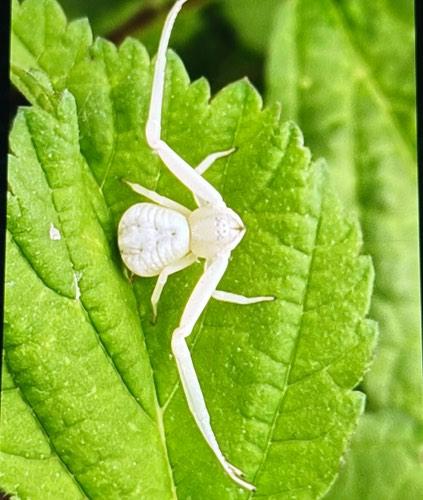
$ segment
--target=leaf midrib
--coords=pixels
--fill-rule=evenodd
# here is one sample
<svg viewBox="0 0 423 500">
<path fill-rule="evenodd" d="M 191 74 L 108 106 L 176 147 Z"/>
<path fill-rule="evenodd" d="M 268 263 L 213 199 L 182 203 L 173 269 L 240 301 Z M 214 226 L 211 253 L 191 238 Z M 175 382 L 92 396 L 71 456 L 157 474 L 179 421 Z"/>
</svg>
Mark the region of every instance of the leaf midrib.
<svg viewBox="0 0 423 500">
<path fill-rule="evenodd" d="M 313 244 L 313 248 L 310 257 L 310 261 L 307 275 L 308 277 L 305 285 L 305 289 L 303 294 L 303 298 L 301 302 L 301 317 L 298 329 L 298 333 L 295 340 L 289 363 L 288 362 L 284 384 L 284 391 L 281 397 L 281 399 L 276 409 L 268 435 L 266 447 L 264 451 L 262 460 L 257 470 L 252 482 L 255 484 L 266 462 L 272 443 L 278 417 L 282 413 L 287 393 L 290 386 L 289 381 L 292 370 L 294 366 L 298 350 L 301 333 L 303 327 L 304 317 L 307 311 L 306 310 L 307 299 L 310 291 L 310 276 L 311 276 L 316 254 L 317 244 L 321 221 L 321 200 L 320 198 L 319 210 Z M 247 500 L 252 498 L 253 493 L 250 493 Z"/>
</svg>

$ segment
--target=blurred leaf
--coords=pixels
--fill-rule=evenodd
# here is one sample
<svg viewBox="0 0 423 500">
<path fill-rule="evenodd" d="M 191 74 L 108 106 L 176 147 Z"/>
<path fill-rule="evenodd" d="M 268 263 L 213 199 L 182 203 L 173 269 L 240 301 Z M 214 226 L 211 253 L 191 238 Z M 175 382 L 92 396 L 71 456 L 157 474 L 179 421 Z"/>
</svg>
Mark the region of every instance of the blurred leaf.
<svg viewBox="0 0 423 500">
<path fill-rule="evenodd" d="M 171 46 L 174 50 L 179 51 L 195 36 L 203 31 L 205 27 L 205 21 L 200 8 L 195 7 L 183 9 L 179 15 L 172 34 Z M 167 13 L 164 9 L 160 14 L 156 16 L 154 20 L 146 26 L 139 29 L 134 30 L 131 34 L 143 43 L 149 53 L 154 54 L 157 50 L 162 29 Z"/>
<path fill-rule="evenodd" d="M 157 324 L 151 324 L 150 296 L 155 279 L 137 279 L 132 287 L 125 280 L 112 231 L 125 210 L 140 199 L 121 182 L 122 177 L 141 183 L 192 207 L 192 195 L 177 182 L 145 143 L 144 132 L 153 69 L 143 46 L 130 39 L 119 48 L 99 38 L 93 45 L 86 22 L 68 24 L 53 1 L 27 0 L 23 5 L 14 4 L 13 42 L 13 80 L 35 106 L 19 112 L 12 132 L 10 172 L 6 358 L 11 376 L 66 468 L 90 498 L 190 498 L 231 499 L 248 497 L 226 477 L 190 416 L 170 353 L 170 336 L 201 270 L 198 265 L 170 278 L 159 307 Z M 351 390 L 360 381 L 373 353 L 376 324 L 366 319 L 374 275 L 370 259 L 361 255 L 361 234 L 355 218 L 345 215 L 329 186 L 322 161 L 314 164 L 297 127 L 289 123 L 281 126 L 277 106 L 262 110 L 260 95 L 245 81 L 228 86 L 211 101 L 206 80 L 190 83 L 181 61 L 173 54 L 169 58 L 163 123 L 165 139 L 194 166 L 212 151 L 237 147 L 236 153 L 216 164 L 208 177 L 247 224 L 249 232 L 235 254 L 221 286 L 238 293 L 277 294 L 275 302 L 247 307 L 211 302 L 191 337 L 191 348 L 219 442 L 226 454 L 254 480 L 262 496 L 317 498 L 326 491 L 338 469 L 340 457 L 363 408 L 363 395 Z M 19 457 L 6 457 L 9 474 L 1 479 L 5 488 L 25 480 L 10 475 Z M 62 237 L 51 239 L 51 223 Z M 145 335 L 149 360 L 140 334 Z M 150 375 L 150 361 L 154 372 L 154 385 Z M 33 421 L 22 432 L 30 432 Z"/>
<path fill-rule="evenodd" d="M 304 130 L 306 140 L 314 152 L 327 158 L 339 192 L 348 205 L 358 212 L 363 226 L 365 247 L 375 260 L 376 282 L 372 311 L 380 323 L 381 337 L 375 362 L 364 383 L 371 410 L 395 408 L 422 422 L 423 389 L 422 384 L 418 251 L 415 109 L 414 30 L 411 0 L 396 3 L 386 0 L 369 1 L 287 0 L 280 6 L 271 45 L 267 76 L 269 101 L 281 100 L 284 117 L 296 120 Z M 365 455 L 359 434 L 349 457 L 353 465 Z M 376 476 L 368 476 L 363 488 L 376 483 L 383 468 L 368 467 Z M 386 484 L 391 484 L 392 477 L 384 476 Z M 415 498 L 423 497 L 422 491 Z"/>
<path fill-rule="evenodd" d="M 218 0 L 221 4 L 224 13 L 237 31 L 238 35 L 241 39 L 248 47 L 257 52 L 263 53 L 267 51 L 270 37 L 274 23 L 276 11 L 282 0 Z"/>
<path fill-rule="evenodd" d="M 374 414 L 365 414 L 360 420 L 358 429 L 353 439 L 352 448 L 347 456 L 347 464 L 341 470 L 340 477 L 325 499 L 330 500 L 348 499 L 371 500 L 381 499 L 386 500 L 421 499 L 423 488 L 423 448 L 421 444 L 423 440 L 423 426 L 416 424 L 414 419 L 398 413 L 383 410 Z"/>
<path fill-rule="evenodd" d="M 300 0 L 285 2 L 281 7 L 273 39 L 268 70 L 269 100 L 281 100 L 285 118 L 295 119 L 304 128 L 306 139 L 316 153 L 328 158 L 339 190 L 350 205 L 358 211 L 364 228 L 366 249 L 374 256 L 377 270 L 376 291 L 373 310 L 382 326 L 379 354 L 366 383 L 372 407 L 397 406 L 417 416 L 421 415 L 422 395 L 418 262 L 417 186 L 416 182 L 413 26 L 411 19 L 406 26 L 383 8 L 384 0 L 373 2 L 359 1 L 352 3 L 321 0 L 312 3 Z"/>
</svg>

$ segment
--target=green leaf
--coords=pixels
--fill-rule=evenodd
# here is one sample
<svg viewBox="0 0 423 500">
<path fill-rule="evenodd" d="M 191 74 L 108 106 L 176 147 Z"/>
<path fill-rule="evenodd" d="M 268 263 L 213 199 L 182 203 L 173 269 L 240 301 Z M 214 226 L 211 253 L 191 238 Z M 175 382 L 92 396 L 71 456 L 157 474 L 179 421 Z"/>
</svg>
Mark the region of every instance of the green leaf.
<svg viewBox="0 0 423 500">
<path fill-rule="evenodd" d="M 178 16 L 178 20 L 172 32 L 172 47 L 184 61 L 185 66 L 192 78 L 206 77 L 212 90 L 219 90 L 231 82 L 247 75 L 258 87 L 262 86 L 263 80 L 262 73 L 263 61 L 261 56 L 240 43 L 231 26 L 220 7 L 220 3 L 215 0 L 202 0 L 198 2 L 187 2 Z M 147 22 L 138 25 L 134 22 L 129 36 L 139 39 L 149 52 L 154 54 L 157 49 L 162 29 L 168 9 L 163 8 L 153 16 L 149 17 Z M 120 41 L 119 37 L 113 36 L 115 42 Z"/>
<path fill-rule="evenodd" d="M 359 426 L 352 442 L 352 448 L 347 457 L 347 467 L 342 468 L 339 478 L 334 487 L 324 499 L 329 500 L 337 500 L 341 498 L 371 500 L 382 498 L 386 500 L 403 500 L 405 495 L 410 499 L 420 499 L 423 488 L 423 478 L 422 447 L 418 443 L 423 443 L 423 426 L 416 424 L 415 420 L 405 415 L 394 411 L 385 410 L 374 414 L 366 414 L 360 419 Z"/>
<path fill-rule="evenodd" d="M 176 498 L 247 498 L 248 494 L 235 486 L 220 468 L 190 416 L 170 351 L 170 338 L 189 295 L 202 271 L 198 264 L 171 277 L 160 300 L 157 324 L 151 324 L 150 297 L 155 279 L 136 279 L 132 285 L 126 280 L 112 231 L 125 210 L 140 199 L 121 182 L 122 177 L 142 184 L 193 208 L 192 195 L 171 176 L 145 142 L 144 131 L 153 69 L 143 46 L 129 39 L 118 49 L 101 39 L 92 42 L 86 22 L 66 24 L 54 1 L 28 0 L 21 5 L 15 3 L 12 42 L 13 80 L 35 107 L 19 111 L 11 136 L 9 233 L 7 253 L 6 364 L 34 419 L 43 429 L 67 473 L 90 498 Z M 321 498 L 336 475 L 342 453 L 363 409 L 363 394 L 350 390 L 358 384 L 371 359 L 375 340 L 375 324 L 366 318 L 374 278 L 370 259 L 361 255 L 361 234 L 355 218 L 345 214 L 331 189 L 322 162 L 313 162 L 297 127 L 290 123 L 281 125 L 277 107 L 263 109 L 260 97 L 246 80 L 230 85 L 211 100 L 205 79 L 191 84 L 180 60 L 171 53 L 166 83 L 163 124 L 165 140 L 194 166 L 211 152 L 236 146 L 236 154 L 219 161 L 206 176 L 247 223 L 248 233 L 234 255 L 221 287 L 236 293 L 277 295 L 276 302 L 244 307 L 211 301 L 190 338 L 191 349 L 219 443 L 225 453 L 258 487 L 257 494 L 269 498 Z M 21 478 L 14 470 L 15 457 L 5 457 L 11 473 L 0 480 L 0 486 L 15 493 Z M 61 239 L 50 239 L 51 224 L 60 231 Z M 47 35 L 42 26 L 56 26 Z M 37 498 L 37 490 L 22 494 Z M 33 28 L 27 37 L 29 19 Z"/>
<path fill-rule="evenodd" d="M 359 214 L 364 233 L 365 248 L 374 258 L 376 273 L 375 295 L 372 304 L 372 315 L 380 322 L 381 336 L 375 362 L 364 383 L 371 410 L 395 409 L 422 422 L 423 387 L 422 382 L 418 256 L 418 227 L 417 208 L 414 53 L 414 30 L 411 1 L 395 2 L 386 0 L 353 2 L 324 0 L 313 2 L 288 0 L 280 6 L 272 38 L 267 75 L 270 101 L 281 100 L 284 117 L 298 121 L 313 151 L 327 158 L 338 190 L 345 202 Z M 347 474 L 353 478 L 355 464 L 362 461 L 363 468 L 368 466 L 364 445 L 359 432 L 350 455 L 351 469 Z M 362 486 L 370 488 L 380 480 L 376 475 L 370 476 Z M 356 498 L 348 488 L 342 495 L 340 486 L 336 491 L 339 497 Z M 371 466 L 367 469 L 375 474 L 383 473 L 383 467 Z M 379 418 L 388 417 L 393 412 L 381 412 Z M 386 485 L 394 479 L 385 474 Z"/>
</svg>

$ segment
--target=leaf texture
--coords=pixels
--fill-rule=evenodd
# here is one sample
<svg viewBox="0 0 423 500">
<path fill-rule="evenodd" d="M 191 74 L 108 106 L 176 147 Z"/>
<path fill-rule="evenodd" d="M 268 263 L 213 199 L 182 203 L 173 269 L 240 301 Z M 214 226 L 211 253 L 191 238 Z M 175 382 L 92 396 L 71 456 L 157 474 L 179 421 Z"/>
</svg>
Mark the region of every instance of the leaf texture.
<svg viewBox="0 0 423 500">
<path fill-rule="evenodd" d="M 154 279 L 125 280 L 113 232 L 124 210 L 140 199 L 122 183 L 122 177 L 142 184 L 193 208 L 192 195 L 172 177 L 145 143 L 144 132 L 153 68 L 143 46 L 129 39 L 118 49 L 101 38 L 92 43 L 88 25 L 80 20 L 68 25 L 54 1 L 14 3 L 13 48 L 13 81 L 34 106 L 19 113 L 12 132 L 10 170 L 10 212 L 8 255 L 6 364 L 34 420 L 40 422 L 57 455 L 90 499 L 112 495 L 128 498 L 178 498 L 232 499 L 249 497 L 225 476 L 197 429 L 185 403 L 170 350 L 170 339 L 185 303 L 202 270 L 198 264 L 170 278 L 159 305 L 157 324 L 152 324 L 150 302 Z M 246 307 L 210 302 L 189 341 L 217 438 L 229 459 L 244 470 L 257 487 L 257 495 L 269 498 L 321 498 L 335 477 L 341 456 L 363 408 L 363 394 L 353 391 L 370 363 L 375 341 L 376 325 L 367 318 L 374 274 L 370 258 L 361 255 L 361 233 L 355 218 L 344 213 L 329 184 L 323 162 L 313 162 L 297 127 L 291 123 L 281 124 L 277 107 L 263 109 L 260 97 L 246 80 L 227 87 L 211 100 L 205 79 L 190 83 L 180 59 L 170 53 L 163 118 L 164 139 L 194 166 L 211 152 L 236 147 L 236 154 L 219 161 L 206 176 L 247 224 L 248 233 L 235 253 L 220 288 L 237 293 L 276 295 L 277 301 Z M 13 493 L 22 479 L 14 472 L 2 476 L 0 486 Z M 26 22 L 38 16 L 40 29 L 26 37 Z M 48 241 L 51 222 L 61 232 L 62 240 Z M 68 408 L 75 425 L 69 428 L 63 420 Z M 6 456 L 11 471 L 15 458 Z"/>
<path fill-rule="evenodd" d="M 40 430 L 47 434 L 54 450 L 85 494 L 91 498 L 112 496 L 119 493 L 135 499 L 143 492 L 154 497 L 166 494 L 169 489 L 169 471 L 163 455 L 163 440 L 158 428 L 151 369 L 140 331 L 140 323 L 133 294 L 119 267 L 113 263 L 112 248 L 108 245 L 84 187 L 75 104 L 72 96 L 66 91 L 59 101 L 55 117 L 34 107 L 20 112 L 16 119 L 11 137 L 11 154 L 9 164 L 9 180 L 12 192 L 9 200 L 6 281 L 5 336 L 6 362 L 10 368 L 13 379 L 38 420 Z M 149 460 L 152 467 L 163 473 L 161 484 L 142 472 L 145 447 L 151 449 Z M 66 268 L 71 273 L 72 293 L 67 289 L 65 294 L 56 284 L 56 276 L 66 276 Z M 51 245 L 43 259 L 39 259 L 40 249 L 39 240 Z M 60 239 L 51 238 L 52 223 L 60 235 Z M 121 428 L 123 422 L 130 422 L 123 434 Z M 49 217 L 54 211 L 55 219 Z"/>
<path fill-rule="evenodd" d="M 21 393 L 8 372 L 5 364 L 3 364 L 2 386 L 1 441 L 0 461 L 3 487 L 11 491 L 19 492 L 20 497 L 29 496 L 36 491 L 40 498 L 58 498 L 65 492 L 68 499 L 82 499 L 86 498 L 76 481 L 69 475 L 66 467 L 52 448 L 49 442 L 30 406 L 23 399 Z"/>
</svg>

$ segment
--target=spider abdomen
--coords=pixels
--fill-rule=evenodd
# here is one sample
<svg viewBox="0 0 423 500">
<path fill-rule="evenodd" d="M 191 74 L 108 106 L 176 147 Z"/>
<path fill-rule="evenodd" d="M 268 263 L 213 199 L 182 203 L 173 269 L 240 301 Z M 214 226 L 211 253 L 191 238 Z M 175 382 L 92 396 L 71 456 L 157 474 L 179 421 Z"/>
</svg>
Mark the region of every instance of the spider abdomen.
<svg viewBox="0 0 423 500">
<path fill-rule="evenodd" d="M 176 261 L 188 253 L 190 246 L 190 231 L 187 219 L 181 214 L 173 210 L 150 203 L 139 203 L 132 206 L 124 213 L 119 224 L 118 233 L 118 243 L 124 264 L 136 275 L 148 277 L 158 275 L 163 268 Z"/>
</svg>

